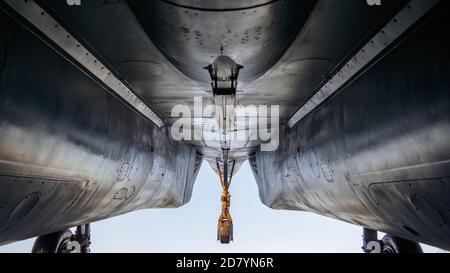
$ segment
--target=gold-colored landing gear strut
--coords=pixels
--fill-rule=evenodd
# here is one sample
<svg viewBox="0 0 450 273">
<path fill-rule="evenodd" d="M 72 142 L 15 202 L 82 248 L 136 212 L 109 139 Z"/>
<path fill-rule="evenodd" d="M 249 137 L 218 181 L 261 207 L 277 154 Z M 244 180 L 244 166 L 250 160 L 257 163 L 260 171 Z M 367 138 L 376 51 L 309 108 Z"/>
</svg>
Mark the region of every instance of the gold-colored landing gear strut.
<svg viewBox="0 0 450 273">
<path fill-rule="evenodd" d="M 229 192 L 229 188 L 231 181 L 234 169 L 234 161 L 224 160 L 222 164 L 223 167 L 221 172 L 221 167 L 219 161 L 216 161 L 218 173 L 220 181 L 222 187 L 221 206 L 222 204 L 221 214 L 219 218 L 218 223 L 217 239 L 220 243 L 225 244 L 229 244 L 233 239 L 233 221 L 229 211 L 230 205 L 230 200 L 231 196 Z M 229 176 L 228 173 L 229 163 L 231 163 L 231 171 Z"/>
</svg>

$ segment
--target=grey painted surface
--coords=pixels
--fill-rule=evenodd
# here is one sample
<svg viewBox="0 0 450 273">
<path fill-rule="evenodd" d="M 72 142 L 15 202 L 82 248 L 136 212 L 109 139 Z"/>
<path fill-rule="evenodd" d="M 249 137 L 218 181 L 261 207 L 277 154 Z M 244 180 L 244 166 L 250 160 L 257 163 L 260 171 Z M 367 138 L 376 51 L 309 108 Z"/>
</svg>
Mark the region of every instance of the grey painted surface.
<svg viewBox="0 0 450 273">
<path fill-rule="evenodd" d="M 203 156 L 211 162 L 221 155 L 221 149 L 203 142 L 175 143 L 170 138 L 167 126 L 159 129 L 124 103 L 56 46 L 23 20 L 0 0 L 0 218 L 0 242 L 5 243 L 34 236 L 144 208 L 159 207 L 178 207 L 189 201 L 193 184 Z M 292 129 L 283 128 L 280 149 L 273 153 L 255 153 L 260 143 L 249 141 L 232 149 L 230 156 L 240 164 L 250 156 L 263 203 L 275 209 L 305 210 L 449 249 L 449 147 L 450 131 L 448 18 L 449 6 L 447 1 L 433 17 L 422 21 L 424 25 L 357 80 L 316 109 Z M 208 74 L 202 68 L 218 55 L 220 46 L 242 65 L 243 92 L 238 92 L 237 104 L 279 104 L 283 123 L 314 94 L 316 88 L 324 82 L 404 6 L 407 1 L 384 1 L 381 7 L 368 6 L 365 0 L 279 1 L 274 2 L 250 1 L 259 7 L 246 8 L 234 1 L 198 9 L 198 1 L 110 1 L 84 1 L 81 7 L 68 8 L 64 1 L 38 0 L 39 4 L 104 64 L 170 126 L 175 119 L 169 116 L 173 106 L 180 103 L 192 106 L 194 95 L 212 103 Z M 163 14 L 164 18 L 151 17 L 153 11 Z"/>
<path fill-rule="evenodd" d="M 275 209 L 282 209 L 311 211 L 358 225 L 391 233 L 406 238 L 450 249 L 450 126 L 450 66 L 450 44 L 447 36 L 448 30 L 448 8 L 438 11 L 397 47 L 337 95 L 319 107 L 292 129 L 284 128 L 282 145 L 279 151 L 271 153 L 257 153 L 251 160 L 262 200 L 266 205 Z"/>
<path fill-rule="evenodd" d="M 189 201 L 193 185 L 201 160 L 194 147 L 172 142 L 166 128 L 159 129 L 150 122 L 136 114 L 85 74 L 47 46 L 31 33 L 2 14 L 0 23 L 7 28 L 7 56 L 5 66 L 1 72 L 0 87 L 0 242 L 5 243 L 55 231 L 143 208 L 162 207 L 178 207 Z"/>
</svg>

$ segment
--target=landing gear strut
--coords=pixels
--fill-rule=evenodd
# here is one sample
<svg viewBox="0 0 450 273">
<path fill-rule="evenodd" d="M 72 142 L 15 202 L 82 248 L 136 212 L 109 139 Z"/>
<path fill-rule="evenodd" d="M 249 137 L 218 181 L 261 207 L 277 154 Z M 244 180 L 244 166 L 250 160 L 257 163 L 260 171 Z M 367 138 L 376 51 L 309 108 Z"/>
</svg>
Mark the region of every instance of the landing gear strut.
<svg viewBox="0 0 450 273">
<path fill-rule="evenodd" d="M 237 83 L 239 72 L 243 67 L 228 56 L 223 55 L 223 46 L 220 47 L 220 55 L 211 64 L 206 67 L 211 77 L 211 85 L 215 104 L 221 111 L 221 113 L 216 113 L 215 117 L 218 124 L 221 138 L 220 142 L 222 153 L 222 158 L 216 158 L 216 165 L 222 188 L 221 202 L 222 206 L 221 214 L 218 221 L 218 225 L 217 240 L 223 244 L 227 244 L 233 241 L 233 227 L 232 218 L 229 211 L 231 197 L 228 190 L 230 185 L 234 170 L 235 165 L 235 161 L 229 158 L 230 144 L 232 137 L 229 133 L 235 131 L 233 123 L 235 119 L 236 93 Z M 229 169 L 231 166 L 231 172 Z"/>
<path fill-rule="evenodd" d="M 222 189 L 221 203 L 222 207 L 221 214 L 218 221 L 218 226 L 217 239 L 220 243 L 225 244 L 229 244 L 233 239 L 233 223 L 232 218 L 229 211 L 231 194 L 230 196 L 228 189 L 230 185 L 234 169 L 234 161 L 231 161 L 232 166 L 231 169 L 231 174 L 232 175 L 228 176 L 228 168 L 229 166 L 227 157 L 225 155 L 223 163 L 223 174 L 220 167 L 219 161 L 216 162 L 221 185 Z M 224 154 L 227 155 L 227 153 Z"/>
<path fill-rule="evenodd" d="M 419 243 L 411 241 L 388 234 L 383 237 L 382 240 L 378 240 L 378 232 L 370 229 L 364 228 L 363 235 L 363 251 L 367 253 L 424 253 Z"/>
<path fill-rule="evenodd" d="M 32 249 L 32 253 L 90 253 L 90 224 L 85 224 L 83 225 L 77 226 L 75 234 L 69 229 L 37 237 Z"/>
<path fill-rule="evenodd" d="M 77 226 L 76 232 L 74 236 L 73 235 L 72 240 L 77 242 L 81 245 L 80 246 L 81 253 L 90 253 L 90 243 L 91 245 L 90 236 L 90 224 L 87 224 L 83 225 Z"/>
</svg>

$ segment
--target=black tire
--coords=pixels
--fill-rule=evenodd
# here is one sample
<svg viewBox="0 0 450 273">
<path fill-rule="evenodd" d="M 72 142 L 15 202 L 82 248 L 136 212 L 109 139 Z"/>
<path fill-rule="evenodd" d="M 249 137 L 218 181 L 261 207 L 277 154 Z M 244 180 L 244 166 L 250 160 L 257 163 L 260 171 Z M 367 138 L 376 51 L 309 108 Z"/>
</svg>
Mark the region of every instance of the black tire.
<svg viewBox="0 0 450 273">
<path fill-rule="evenodd" d="M 66 241 L 70 240 L 73 234 L 69 229 L 61 231 L 41 236 L 38 237 L 35 242 L 32 249 L 32 253 L 62 253 L 63 245 Z"/>
<path fill-rule="evenodd" d="M 382 238 L 383 244 L 382 253 L 423 253 L 422 247 L 421 247 L 419 243 L 411 241 L 401 238 L 388 234 L 387 234 Z"/>
</svg>

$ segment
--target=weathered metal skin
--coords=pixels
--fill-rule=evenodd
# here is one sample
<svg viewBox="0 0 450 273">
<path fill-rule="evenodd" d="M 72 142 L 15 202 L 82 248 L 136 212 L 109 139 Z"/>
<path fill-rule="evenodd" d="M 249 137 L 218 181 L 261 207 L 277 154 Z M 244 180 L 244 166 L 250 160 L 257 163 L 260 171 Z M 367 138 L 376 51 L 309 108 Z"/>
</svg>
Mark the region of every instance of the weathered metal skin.
<svg viewBox="0 0 450 273">
<path fill-rule="evenodd" d="M 197 172 L 202 158 L 192 146 L 171 141 L 166 128 L 158 128 L 129 108 L 82 71 L 0 10 L 0 42 L 2 50 L 6 50 L 0 58 L 0 244 L 6 243 L 48 233 L 114 216 L 138 209 L 161 207 L 178 207 L 189 201 Z"/>
<path fill-rule="evenodd" d="M 450 87 L 449 1 L 441 1 L 441 10 L 412 28 L 416 31 L 351 83 L 313 111 L 292 129 L 282 127 L 280 149 L 272 153 L 253 153 L 261 142 L 249 140 L 231 147 L 230 158 L 236 160 L 235 171 L 249 155 L 263 202 L 271 208 L 309 211 L 406 238 L 450 249 L 450 119 Z M 203 156 L 212 164 L 223 155 L 219 145 L 202 141 L 176 143 L 171 140 L 167 128 L 159 129 L 109 92 L 75 61 L 67 57 L 67 48 L 60 48 L 27 20 L 11 10 L 11 6 L 0 0 L 0 245 L 106 218 L 141 208 L 182 206 L 190 199 L 193 184 Z M 402 0 L 386 1 L 380 6 L 369 6 L 365 0 L 341 1 L 330 0 L 226 1 L 169 0 L 151 1 L 84 1 L 79 7 L 69 7 L 64 0 L 35 0 L 43 10 L 35 9 L 37 18 L 54 18 L 58 29 L 65 28 L 69 37 L 75 38 L 94 55 L 169 125 L 179 118 L 171 115 L 172 106 L 182 103 L 193 107 L 196 96 L 212 104 L 208 71 L 201 69 L 216 59 L 222 45 L 225 53 L 244 66 L 239 78 L 237 101 L 240 105 L 280 105 L 280 122 L 284 123 L 314 95 L 321 83 L 327 81 L 375 32 L 391 30 L 382 28 L 410 1 Z"/>
<path fill-rule="evenodd" d="M 310 211 L 358 225 L 444 248 L 450 250 L 450 42 L 448 37 L 449 25 L 449 11 L 448 6 L 425 21 L 421 27 L 366 72 L 300 122 L 293 129 L 283 128 L 281 145 L 278 151 L 270 153 L 257 152 L 250 160 L 259 188 L 260 197 L 264 204 L 275 209 L 301 210 Z"/>
<path fill-rule="evenodd" d="M 194 109 L 194 97 L 203 97 L 203 107 L 213 103 L 209 72 L 202 68 L 213 62 L 223 45 L 224 52 L 245 67 L 239 72 L 237 103 L 241 105 L 280 105 L 280 122 L 287 121 L 301 103 L 310 96 L 314 89 L 358 44 L 366 39 L 368 34 L 393 16 L 398 8 L 404 5 L 405 0 L 386 1 L 380 7 L 371 7 L 363 0 L 337 1 L 333 0 L 311 1 L 286 0 L 270 1 L 251 0 L 189 1 L 109 1 L 95 0 L 85 1 L 81 6 L 69 7 L 65 1 L 53 0 L 35 0 L 39 5 L 69 30 L 95 52 L 113 69 L 119 73 L 121 78 L 130 84 L 138 95 L 170 125 L 179 118 L 171 116 L 171 109 L 181 103 Z M 235 142 L 229 155 L 241 163 L 259 147 L 259 141 Z M 216 158 L 222 156 L 219 143 L 212 141 L 189 141 L 190 144 L 197 146 L 206 159 L 211 159 L 214 165 Z"/>
<path fill-rule="evenodd" d="M 272 67 L 289 47 L 299 32 L 304 22 L 314 6 L 315 2 L 311 0 L 295 1 L 241 1 L 237 0 L 227 1 L 155 1 L 130 0 L 130 5 L 152 41 L 171 63 L 192 79 L 202 82 L 209 81 L 204 76 L 204 72 L 198 69 L 210 63 L 220 52 L 222 46 L 224 50 L 223 54 L 229 56 L 239 64 L 245 64 L 245 69 L 240 72 L 239 82 L 250 82 L 256 79 Z"/>
</svg>

